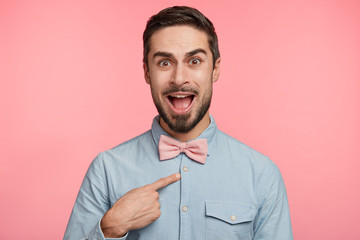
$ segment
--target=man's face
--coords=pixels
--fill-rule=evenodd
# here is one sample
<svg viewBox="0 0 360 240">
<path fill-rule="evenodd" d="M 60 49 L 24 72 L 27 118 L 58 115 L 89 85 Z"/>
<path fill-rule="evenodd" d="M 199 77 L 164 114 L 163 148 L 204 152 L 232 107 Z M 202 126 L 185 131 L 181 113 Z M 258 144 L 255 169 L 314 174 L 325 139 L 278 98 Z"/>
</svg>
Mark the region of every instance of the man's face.
<svg viewBox="0 0 360 240">
<path fill-rule="evenodd" d="M 146 82 L 151 85 L 151 91 L 154 102 L 160 116 L 172 131 L 179 133 L 186 133 L 193 129 L 203 118 L 208 112 L 212 94 L 212 83 L 218 79 L 220 58 L 218 59 L 213 68 L 213 61 L 212 54 L 210 50 L 206 33 L 189 26 L 170 26 L 157 31 L 150 37 L 150 50 L 148 56 L 148 68 L 144 63 L 144 69 Z"/>
</svg>

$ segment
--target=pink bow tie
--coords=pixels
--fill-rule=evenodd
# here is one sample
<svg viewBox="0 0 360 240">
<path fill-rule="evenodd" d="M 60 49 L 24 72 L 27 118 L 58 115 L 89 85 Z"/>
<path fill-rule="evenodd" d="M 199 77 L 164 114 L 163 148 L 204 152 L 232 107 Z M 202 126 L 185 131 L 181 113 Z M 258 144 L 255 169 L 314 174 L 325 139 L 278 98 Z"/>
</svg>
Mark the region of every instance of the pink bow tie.
<svg viewBox="0 0 360 240">
<path fill-rule="evenodd" d="M 165 160 L 173 158 L 183 152 L 190 158 L 200 163 L 205 164 L 208 149 L 207 148 L 207 139 L 199 139 L 187 142 L 180 142 L 170 137 L 161 134 L 159 142 L 159 150 L 160 160 Z"/>
</svg>

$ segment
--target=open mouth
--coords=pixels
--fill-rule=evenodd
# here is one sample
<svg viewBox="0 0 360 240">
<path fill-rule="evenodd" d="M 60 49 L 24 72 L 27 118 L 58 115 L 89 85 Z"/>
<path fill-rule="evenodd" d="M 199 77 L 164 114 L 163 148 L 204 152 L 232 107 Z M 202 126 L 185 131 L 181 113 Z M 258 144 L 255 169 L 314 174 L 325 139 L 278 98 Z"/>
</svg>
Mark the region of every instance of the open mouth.
<svg viewBox="0 0 360 240">
<path fill-rule="evenodd" d="M 178 114 L 183 114 L 189 111 L 192 105 L 194 98 L 196 97 L 195 94 L 186 92 L 175 92 L 177 93 L 172 93 L 166 96 L 168 104 L 169 103 L 171 110 Z"/>
</svg>

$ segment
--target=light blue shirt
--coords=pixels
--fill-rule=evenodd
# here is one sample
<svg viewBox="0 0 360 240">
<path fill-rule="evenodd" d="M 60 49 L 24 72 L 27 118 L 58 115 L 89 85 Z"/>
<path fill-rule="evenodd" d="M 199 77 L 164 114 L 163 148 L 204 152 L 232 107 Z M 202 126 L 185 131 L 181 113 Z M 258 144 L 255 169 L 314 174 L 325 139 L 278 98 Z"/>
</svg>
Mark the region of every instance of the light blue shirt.
<svg viewBox="0 0 360 240">
<path fill-rule="evenodd" d="M 169 135 L 159 126 L 159 117 L 154 118 L 152 129 L 110 150 L 100 153 L 91 164 L 84 179 L 75 203 L 66 231 L 64 239 L 105 239 L 100 227 L 100 221 L 105 212 L 124 194 L 133 189 L 156 181 L 177 172 L 181 172 L 181 180 L 167 186 L 159 191 L 161 207 L 161 217 L 144 228 L 132 231 L 121 239 L 133 240 L 137 239 L 156 240 L 228 240 L 234 239 L 243 240 L 251 239 L 282 240 L 289 240 L 293 238 L 286 191 L 282 177 L 277 167 L 270 159 L 217 129 L 214 119 L 210 115 L 211 121 L 210 126 L 197 138 L 206 138 L 208 143 L 208 156 L 204 165 L 190 159 L 182 153 L 173 159 L 163 161 L 159 161 L 158 144 L 161 135 Z"/>
</svg>

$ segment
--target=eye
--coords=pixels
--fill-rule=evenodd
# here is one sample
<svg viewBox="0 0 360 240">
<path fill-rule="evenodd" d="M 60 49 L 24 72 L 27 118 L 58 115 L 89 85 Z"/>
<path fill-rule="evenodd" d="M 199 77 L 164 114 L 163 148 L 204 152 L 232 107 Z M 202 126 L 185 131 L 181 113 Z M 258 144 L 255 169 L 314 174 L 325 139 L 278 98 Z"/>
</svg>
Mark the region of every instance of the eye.
<svg viewBox="0 0 360 240">
<path fill-rule="evenodd" d="M 169 60 L 163 60 L 159 62 L 159 66 L 164 67 L 170 66 L 171 64 Z"/>
<path fill-rule="evenodd" d="M 194 59 L 191 59 L 189 63 L 191 64 L 189 65 L 196 65 L 200 64 L 200 60 L 196 58 L 192 58 Z"/>
</svg>

